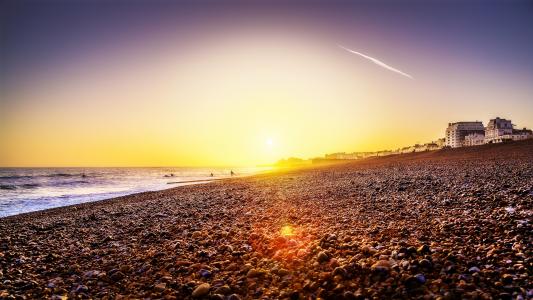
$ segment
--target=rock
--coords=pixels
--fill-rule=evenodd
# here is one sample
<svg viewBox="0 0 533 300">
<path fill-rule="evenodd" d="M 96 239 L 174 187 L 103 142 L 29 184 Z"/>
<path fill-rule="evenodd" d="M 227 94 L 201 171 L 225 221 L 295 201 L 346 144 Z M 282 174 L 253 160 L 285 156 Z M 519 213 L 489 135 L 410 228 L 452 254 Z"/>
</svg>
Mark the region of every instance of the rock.
<svg viewBox="0 0 533 300">
<path fill-rule="evenodd" d="M 298 300 L 300 297 L 300 295 L 298 291 L 293 291 L 292 293 L 291 291 L 289 298 L 292 300 Z"/>
<path fill-rule="evenodd" d="M 333 276 L 338 275 L 344 278 L 347 276 L 347 271 L 342 267 L 336 267 L 333 272 Z"/>
<path fill-rule="evenodd" d="M 247 277 L 252 278 L 259 277 L 265 274 L 266 272 L 264 270 L 252 268 L 252 269 L 249 270 L 247 274 Z"/>
<path fill-rule="evenodd" d="M 197 298 L 203 297 L 207 295 L 208 294 L 211 287 L 210 284 L 206 283 L 202 283 L 204 284 L 201 284 L 195 288 L 192 294 L 192 297 Z"/>
<path fill-rule="evenodd" d="M 78 285 L 75 290 L 76 293 L 87 293 L 89 290 L 87 286 L 83 285 Z"/>
<path fill-rule="evenodd" d="M 117 270 L 116 272 L 110 273 L 109 278 L 114 281 L 116 282 L 121 280 L 125 278 L 125 274 L 120 271 Z"/>
<path fill-rule="evenodd" d="M 378 251 L 375 248 L 367 245 L 366 245 L 362 247 L 361 250 L 364 254 L 368 255 L 372 255 L 376 253 Z"/>
<path fill-rule="evenodd" d="M 199 272 L 199 275 L 204 278 L 212 277 L 210 276 L 212 275 L 210 271 L 203 269 L 202 268 Z"/>
<path fill-rule="evenodd" d="M 391 266 L 389 261 L 387 260 L 379 260 L 370 267 L 373 269 L 380 267 L 384 268 L 388 269 L 386 270 L 390 269 Z"/>
<path fill-rule="evenodd" d="M 356 295 L 352 292 L 350 291 L 346 291 L 345 293 L 344 291 L 343 298 L 346 300 L 357 300 L 357 299 Z"/>
<path fill-rule="evenodd" d="M 241 297 L 239 295 L 235 294 L 231 294 L 227 299 L 228 300 L 241 300 Z"/>
<path fill-rule="evenodd" d="M 281 268 L 277 271 L 277 274 L 280 276 L 284 276 L 290 273 L 289 272 L 287 269 Z"/>
<path fill-rule="evenodd" d="M 329 257 L 326 253 L 327 252 L 322 251 L 318 253 L 317 257 L 317 261 L 321 263 L 323 263 L 329 261 L 330 258 Z"/>
<path fill-rule="evenodd" d="M 404 260 L 400 262 L 400 266 L 404 269 L 408 269 L 410 265 L 410 264 L 408 260 Z"/>
<path fill-rule="evenodd" d="M 476 273 L 480 272 L 480 269 L 478 267 L 474 266 L 470 268 L 469 267 L 469 272 L 472 273 Z"/>
<path fill-rule="evenodd" d="M 498 299 L 505 300 L 512 300 L 513 298 L 511 294 L 506 292 L 505 292 L 498 294 Z"/>
<path fill-rule="evenodd" d="M 418 274 L 414 276 L 410 276 L 405 279 L 404 284 L 407 289 L 413 289 L 417 288 L 426 282 L 425 276 L 422 274 Z"/>
<path fill-rule="evenodd" d="M 420 246 L 417 250 L 418 253 L 423 255 L 424 254 L 430 253 L 431 251 L 430 252 L 430 247 L 428 245 L 424 244 L 425 245 Z"/>
<path fill-rule="evenodd" d="M 420 267 L 427 269 L 431 269 L 432 267 L 432 262 L 427 259 L 423 259 L 419 261 L 419 262 Z"/>
<path fill-rule="evenodd" d="M 192 264 L 192 262 L 188 260 L 179 260 L 175 262 L 175 265 L 178 266 L 188 266 Z"/>
<path fill-rule="evenodd" d="M 390 268 L 391 267 L 389 261 L 384 260 L 380 260 L 371 266 L 371 270 L 373 274 L 379 276 L 380 279 L 384 279 L 388 277 L 389 276 Z"/>
<path fill-rule="evenodd" d="M 216 289 L 215 289 L 214 293 L 217 294 L 227 295 L 231 293 L 231 289 L 228 285 L 225 285 L 221 286 Z"/>
<path fill-rule="evenodd" d="M 424 274 L 416 274 L 415 277 L 420 284 L 425 284 L 426 282 L 426 276 L 425 278 Z"/>
<path fill-rule="evenodd" d="M 166 283 L 159 283 L 155 285 L 154 288 L 155 291 L 162 292 L 166 290 Z"/>
<path fill-rule="evenodd" d="M 133 268 L 129 265 L 122 265 L 119 270 L 123 273 L 127 273 L 131 271 L 132 269 Z"/>
<path fill-rule="evenodd" d="M 504 274 L 502 277 L 502 282 L 505 284 L 511 284 L 513 281 L 513 276 L 509 274 Z"/>
</svg>

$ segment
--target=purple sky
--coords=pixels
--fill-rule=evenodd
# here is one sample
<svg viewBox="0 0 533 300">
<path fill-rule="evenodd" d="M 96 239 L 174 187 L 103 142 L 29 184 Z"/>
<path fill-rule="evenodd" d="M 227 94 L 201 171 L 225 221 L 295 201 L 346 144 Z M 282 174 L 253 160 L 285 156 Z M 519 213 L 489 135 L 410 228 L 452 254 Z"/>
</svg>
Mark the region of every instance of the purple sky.
<svg viewBox="0 0 533 300">
<path fill-rule="evenodd" d="M 314 5 L 298 2 L 271 4 L 255 1 L 251 5 L 233 1 L 223 4 L 217 2 L 194 1 L 201 4 L 162 1 L 3 1 L 1 12 L 1 77 L 10 82 L 23 78 L 29 72 L 46 72 L 58 64 L 74 63 L 95 51 L 133 40 L 146 39 L 153 35 L 179 31 L 175 37 L 200 34 L 205 31 L 220 31 L 230 24 L 234 26 L 245 25 L 251 21 L 277 24 L 288 27 L 307 27 L 311 31 L 324 31 L 331 36 L 333 42 L 344 43 L 363 51 L 385 46 L 394 47 L 394 51 L 402 55 L 421 50 L 434 52 L 435 59 L 451 59 L 462 63 L 487 65 L 502 72 L 533 78 L 533 1 L 527 1 L 478 1 L 366 1 L 362 2 L 334 1 L 313 1 Z"/>
</svg>

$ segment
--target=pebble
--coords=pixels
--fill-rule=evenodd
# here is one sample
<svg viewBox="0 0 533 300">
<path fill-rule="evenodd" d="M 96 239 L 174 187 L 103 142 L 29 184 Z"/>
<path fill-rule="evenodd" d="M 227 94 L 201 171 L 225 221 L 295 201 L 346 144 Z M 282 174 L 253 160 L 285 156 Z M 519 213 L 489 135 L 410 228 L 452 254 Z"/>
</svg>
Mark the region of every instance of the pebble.
<svg viewBox="0 0 533 300">
<path fill-rule="evenodd" d="M 420 284 L 422 284 L 426 283 L 426 279 L 424 275 L 422 274 L 418 274 L 416 275 L 415 276 L 415 277 Z"/>
<path fill-rule="evenodd" d="M 322 251 L 318 253 L 317 258 L 318 262 L 323 263 L 329 261 L 330 258 L 329 257 L 326 253 L 327 252 Z"/>
<path fill-rule="evenodd" d="M 116 272 L 111 273 L 109 276 L 110 279 L 114 281 L 119 281 L 125 278 L 125 274 L 120 271 L 116 271 Z"/>
<path fill-rule="evenodd" d="M 227 300 L 241 300 L 241 297 L 237 294 L 230 294 L 232 295 L 228 296 Z"/>
<path fill-rule="evenodd" d="M 231 289 L 228 285 L 224 285 L 215 289 L 214 293 L 218 294 L 227 295 L 231 293 Z"/>
<path fill-rule="evenodd" d="M 211 287 L 210 284 L 206 283 L 203 283 L 196 287 L 192 293 L 192 297 L 197 298 L 199 298 L 207 295 L 208 294 Z"/>
<path fill-rule="evenodd" d="M 417 249 L 417 251 L 419 254 L 423 254 L 430 253 L 430 247 L 427 245 L 425 244 L 421 246 Z"/>
<path fill-rule="evenodd" d="M 419 280 L 414 276 L 410 276 L 405 279 L 404 284 L 408 289 L 413 289 L 419 286 L 420 284 Z"/>
<path fill-rule="evenodd" d="M 0 298 L 12 299 L 111 298 L 226 299 L 443 299 L 533 299 L 533 290 L 529 289 L 531 253 L 528 242 L 533 229 L 530 214 L 533 173 L 533 142 L 500 144 L 493 151 L 488 145 L 482 157 L 474 155 L 474 148 L 456 149 L 390 158 L 379 158 L 353 163 L 283 172 L 126 196 L 121 198 L 0 219 Z M 283 236 L 281 227 L 291 225 L 290 236 Z"/>
<path fill-rule="evenodd" d="M 166 290 L 166 283 L 159 283 L 154 286 L 154 290 L 159 291 L 157 292 L 161 292 L 165 290 Z"/>
<path fill-rule="evenodd" d="M 427 269 L 431 269 L 432 267 L 432 262 L 427 259 L 423 259 L 419 261 L 419 262 L 420 267 Z"/>
<path fill-rule="evenodd" d="M 78 285 L 75 290 L 76 293 L 85 293 L 89 291 L 88 287 L 84 285 Z"/>
<path fill-rule="evenodd" d="M 252 269 L 249 270 L 247 274 L 247 277 L 253 278 L 262 276 L 263 275 L 266 273 L 264 270 L 252 268 Z"/>
<path fill-rule="evenodd" d="M 336 267 L 333 272 L 333 276 L 338 275 L 344 278 L 345 277 L 347 277 L 347 271 L 342 267 Z"/>
<path fill-rule="evenodd" d="M 502 282 L 505 284 L 511 284 L 513 281 L 513 276 L 509 274 L 504 274 L 502 277 Z"/>
<path fill-rule="evenodd" d="M 203 269 L 202 268 L 199 272 L 199 275 L 202 277 L 207 278 L 212 276 L 210 275 L 212 275 L 210 271 Z"/>
</svg>

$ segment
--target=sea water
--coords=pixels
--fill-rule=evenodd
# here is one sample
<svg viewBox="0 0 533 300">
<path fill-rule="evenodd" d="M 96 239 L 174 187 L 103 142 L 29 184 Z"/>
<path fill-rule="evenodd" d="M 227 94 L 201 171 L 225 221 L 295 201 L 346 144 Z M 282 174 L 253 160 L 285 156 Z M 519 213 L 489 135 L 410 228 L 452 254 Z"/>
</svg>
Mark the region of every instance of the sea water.
<svg viewBox="0 0 533 300">
<path fill-rule="evenodd" d="M 268 168 L 166 168 L 0 168 L 0 217 L 64 206 L 106 199 L 140 192 L 160 190 L 177 186 L 206 182 L 210 180 L 231 177 L 231 171 L 235 172 L 235 176 L 244 176 L 264 171 Z"/>
</svg>

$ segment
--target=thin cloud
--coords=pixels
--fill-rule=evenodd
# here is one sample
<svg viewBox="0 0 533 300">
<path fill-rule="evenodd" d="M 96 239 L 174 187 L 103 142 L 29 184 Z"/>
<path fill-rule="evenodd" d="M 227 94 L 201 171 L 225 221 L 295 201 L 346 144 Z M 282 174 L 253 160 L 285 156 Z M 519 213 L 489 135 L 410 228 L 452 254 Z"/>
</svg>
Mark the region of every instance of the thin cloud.
<svg viewBox="0 0 533 300">
<path fill-rule="evenodd" d="M 360 56 L 371 61 L 379 66 L 380 66 L 388 70 L 395 72 L 411 79 L 413 79 L 413 77 L 412 76 L 397 69 L 391 66 L 390 66 L 379 60 L 361 53 L 347 48 L 341 45 L 337 45 L 341 48 L 347 51 Z"/>
</svg>

